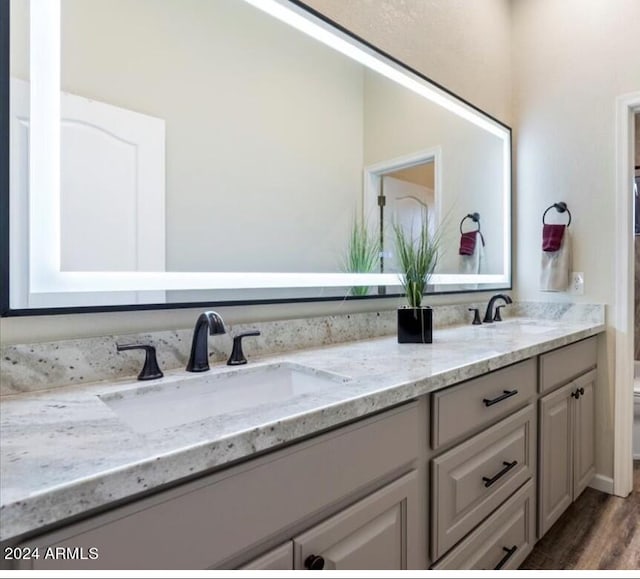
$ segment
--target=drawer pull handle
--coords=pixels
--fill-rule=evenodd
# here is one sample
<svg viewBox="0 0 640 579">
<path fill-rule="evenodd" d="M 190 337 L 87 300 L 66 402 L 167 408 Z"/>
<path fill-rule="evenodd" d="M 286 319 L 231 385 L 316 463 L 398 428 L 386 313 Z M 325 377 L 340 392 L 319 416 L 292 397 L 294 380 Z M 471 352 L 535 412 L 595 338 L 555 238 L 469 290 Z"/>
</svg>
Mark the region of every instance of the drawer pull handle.
<svg viewBox="0 0 640 579">
<path fill-rule="evenodd" d="M 506 553 L 494 569 L 495 570 L 500 570 L 513 555 L 517 550 L 517 544 L 510 548 L 504 547 L 503 548 L 503 549 Z"/>
<path fill-rule="evenodd" d="M 518 464 L 517 460 L 513 460 L 515 461 L 509 462 L 503 461 L 504 468 L 491 478 L 486 477 L 482 477 L 484 482 L 484 486 L 487 488 L 491 486 L 498 480 L 506 474 Z"/>
<path fill-rule="evenodd" d="M 311 570 L 324 570 L 325 561 L 323 557 L 311 554 L 305 559 L 304 564 L 304 568 Z"/>
<path fill-rule="evenodd" d="M 483 399 L 483 402 L 487 408 L 488 407 L 518 394 L 518 389 L 510 390 L 504 390 L 502 394 L 497 397 L 493 399 Z"/>
</svg>

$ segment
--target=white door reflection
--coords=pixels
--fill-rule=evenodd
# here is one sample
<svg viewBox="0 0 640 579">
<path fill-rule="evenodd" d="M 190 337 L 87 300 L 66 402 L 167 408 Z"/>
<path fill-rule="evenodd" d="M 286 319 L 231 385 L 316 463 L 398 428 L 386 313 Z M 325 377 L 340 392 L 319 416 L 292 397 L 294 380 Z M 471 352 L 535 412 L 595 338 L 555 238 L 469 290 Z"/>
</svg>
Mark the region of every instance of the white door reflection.
<svg viewBox="0 0 640 579">
<path fill-rule="evenodd" d="M 382 237 L 383 271 L 387 273 L 396 273 L 400 271 L 395 257 L 395 245 L 394 224 L 413 236 L 418 235 L 424 214 L 428 215 L 429 230 L 431 235 L 435 234 L 438 224 L 438 220 L 435 187 L 435 161 L 433 159 L 415 165 L 383 174 L 380 183 L 381 189 L 380 194 L 384 200 L 380 210 L 382 229 L 381 233 Z"/>
<path fill-rule="evenodd" d="M 60 166 L 61 202 L 61 266 L 63 271 L 165 271 L 165 122 L 161 119 L 68 93 L 61 93 L 61 162 Z M 19 177 L 28 175 L 29 157 L 29 83 L 12 77 L 11 92 L 12 138 L 15 144 L 11 158 L 12 183 L 11 226 L 22 238 L 22 242 L 27 248 L 29 209 L 28 204 L 19 201 L 28 198 L 28 179 Z M 19 299 L 30 307 L 105 304 L 156 303 L 165 301 L 165 291 L 141 292 L 110 292 L 72 295 L 32 294 L 28 292 L 28 259 L 12 259 L 12 277 L 26 279 L 17 287 L 22 294 Z"/>
</svg>

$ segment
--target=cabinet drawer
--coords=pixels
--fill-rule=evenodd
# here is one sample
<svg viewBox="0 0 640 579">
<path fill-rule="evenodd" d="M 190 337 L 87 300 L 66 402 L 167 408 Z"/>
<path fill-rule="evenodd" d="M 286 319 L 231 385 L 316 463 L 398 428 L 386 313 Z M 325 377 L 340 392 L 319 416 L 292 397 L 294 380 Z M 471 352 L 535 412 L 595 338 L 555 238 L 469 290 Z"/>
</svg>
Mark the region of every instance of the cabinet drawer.
<svg viewBox="0 0 640 579">
<path fill-rule="evenodd" d="M 547 392 L 566 383 L 584 373 L 596 367 L 597 363 L 597 338 L 593 337 L 588 339 L 563 347 L 540 356 L 540 392 Z"/>
<path fill-rule="evenodd" d="M 532 549 L 535 542 L 535 489 L 533 480 L 530 480 L 508 500 L 479 527 L 468 536 L 433 568 L 437 570 L 478 570 L 517 569 Z"/>
<path fill-rule="evenodd" d="M 418 403 L 410 403 L 401 407 L 223 471 L 114 509 L 109 512 L 40 536 L 24 544 L 43 549 L 49 546 L 99 548 L 99 558 L 95 560 L 42 560 L 32 562 L 34 569 L 204 569 L 224 565 L 226 561 L 282 532 L 293 525 L 314 517 L 385 475 L 403 469 L 418 456 L 420 439 L 425 436 L 419 426 Z"/>
<path fill-rule="evenodd" d="M 437 560 L 497 508 L 516 490 L 534 475 L 536 455 L 535 451 L 536 435 L 535 408 L 530 405 L 432 461 L 432 532 L 431 537 L 432 559 Z"/>
<path fill-rule="evenodd" d="M 432 448 L 436 449 L 460 438 L 465 435 L 471 434 L 505 416 L 514 410 L 525 405 L 536 393 L 536 364 L 534 358 L 432 394 Z"/>
</svg>

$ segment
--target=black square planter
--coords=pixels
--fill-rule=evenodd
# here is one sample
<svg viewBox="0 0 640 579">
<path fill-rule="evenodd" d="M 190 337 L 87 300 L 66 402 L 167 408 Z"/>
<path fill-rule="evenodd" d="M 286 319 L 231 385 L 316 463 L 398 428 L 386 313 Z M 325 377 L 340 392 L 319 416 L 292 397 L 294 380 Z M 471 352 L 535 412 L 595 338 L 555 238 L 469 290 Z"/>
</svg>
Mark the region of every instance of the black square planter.
<svg viewBox="0 0 640 579">
<path fill-rule="evenodd" d="M 398 330 L 398 343 L 432 343 L 432 308 L 428 307 L 412 308 L 400 308 L 397 310 Z"/>
</svg>

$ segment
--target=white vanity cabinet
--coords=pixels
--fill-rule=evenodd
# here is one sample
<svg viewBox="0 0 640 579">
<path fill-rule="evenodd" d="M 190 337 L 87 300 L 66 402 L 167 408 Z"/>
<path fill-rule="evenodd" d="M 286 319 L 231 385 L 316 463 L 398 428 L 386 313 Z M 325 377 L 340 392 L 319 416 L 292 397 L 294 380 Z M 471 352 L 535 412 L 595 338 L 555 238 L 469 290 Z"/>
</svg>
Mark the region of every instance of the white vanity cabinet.
<svg viewBox="0 0 640 579">
<path fill-rule="evenodd" d="M 335 570 L 364 569 L 512 569 L 521 564 L 536 542 L 589 483 L 594 473 L 594 393 L 596 374 L 596 338 L 589 338 L 434 392 L 407 403 L 148 496 L 132 497 L 132 501 L 21 542 L 20 547 L 79 549 L 85 553 L 97 547 L 99 559 L 41 559 L 21 562 L 18 568 L 46 569 L 320 569 Z"/>
<path fill-rule="evenodd" d="M 586 488 L 595 474 L 595 412 L 596 346 L 595 337 L 540 356 L 540 390 L 546 393 L 539 401 L 540 456 L 538 536 L 544 535 L 565 510 Z"/>
<path fill-rule="evenodd" d="M 22 546 L 37 547 L 42 554 L 48 547 L 79 548 L 86 552 L 93 546 L 100 553 L 97 560 L 38 559 L 28 562 L 31 569 L 185 569 L 236 568 L 248 563 L 250 568 L 292 568 L 288 553 L 293 553 L 296 568 L 304 568 L 305 559 L 314 554 L 324 557 L 328 568 L 345 569 L 356 568 L 375 569 L 379 565 L 404 568 L 423 568 L 427 567 L 426 550 L 426 424 L 420 419 L 426 412 L 423 401 L 410 403 L 216 473 L 113 509 L 25 542 Z"/>
<path fill-rule="evenodd" d="M 434 453 L 431 463 L 431 493 L 432 509 L 430 543 L 434 569 L 478 569 L 517 568 L 534 546 L 537 538 L 541 538 L 564 511 L 590 483 L 595 473 L 595 408 L 594 399 L 597 357 L 597 338 L 592 337 L 432 394 L 431 415 L 431 443 Z"/>
</svg>

